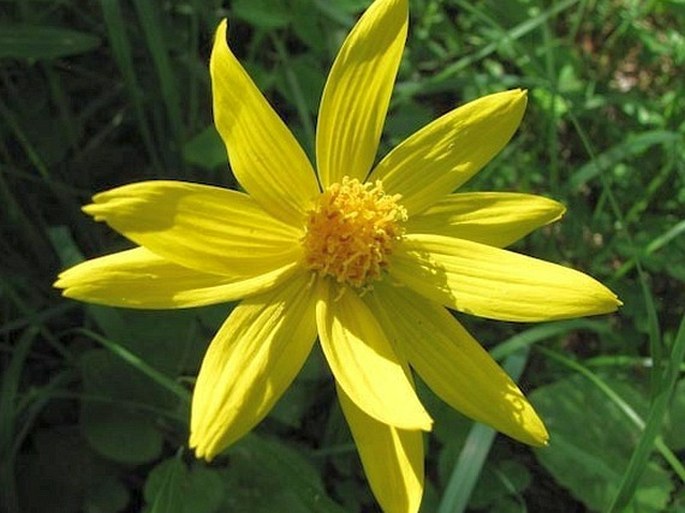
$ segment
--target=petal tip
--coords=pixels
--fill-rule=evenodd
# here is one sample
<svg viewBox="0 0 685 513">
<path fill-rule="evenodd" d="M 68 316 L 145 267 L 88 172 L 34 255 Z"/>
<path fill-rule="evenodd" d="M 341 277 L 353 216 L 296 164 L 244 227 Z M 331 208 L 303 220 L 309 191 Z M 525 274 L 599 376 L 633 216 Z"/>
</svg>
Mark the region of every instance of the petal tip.
<svg viewBox="0 0 685 513">
<path fill-rule="evenodd" d="M 103 220 L 103 218 L 100 214 L 102 210 L 100 206 L 97 202 L 96 197 L 93 197 L 94 202 L 81 207 L 82 212 L 92 217 L 97 221 Z"/>
<path fill-rule="evenodd" d="M 603 289 L 602 291 L 604 296 L 601 300 L 604 310 L 600 313 L 612 313 L 616 311 L 624 305 L 623 301 L 610 289 L 599 282 Z"/>
<path fill-rule="evenodd" d="M 216 451 L 211 451 L 207 445 L 208 444 L 202 444 L 196 432 L 191 432 L 188 443 L 189 448 L 191 449 L 197 459 L 202 459 L 207 462 L 211 462 L 216 455 Z"/>
<path fill-rule="evenodd" d="M 433 427 L 434 421 L 431 416 L 430 416 L 427 412 L 425 416 L 422 420 L 421 422 L 420 430 L 426 432 L 431 432 Z"/>
<path fill-rule="evenodd" d="M 550 437 L 548 432 L 545 426 L 541 423 L 540 428 L 537 432 L 533 434 L 533 441 L 532 445 L 538 447 L 546 447 L 549 445 L 549 441 Z"/>
</svg>

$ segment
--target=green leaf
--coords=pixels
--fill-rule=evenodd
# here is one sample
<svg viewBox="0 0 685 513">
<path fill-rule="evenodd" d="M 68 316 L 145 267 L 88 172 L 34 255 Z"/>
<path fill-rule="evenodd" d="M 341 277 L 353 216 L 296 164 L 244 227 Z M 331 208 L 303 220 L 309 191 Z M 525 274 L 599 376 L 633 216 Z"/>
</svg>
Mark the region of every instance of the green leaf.
<svg viewBox="0 0 685 513">
<path fill-rule="evenodd" d="M 228 453 L 230 457 L 229 465 L 224 474 L 227 481 L 227 498 L 224 509 L 233 513 L 271 513 L 275 511 L 286 511 L 290 513 L 343 513 L 344 510 L 327 496 L 318 472 L 300 453 L 275 440 L 268 440 L 252 434 L 244 438 Z"/>
<path fill-rule="evenodd" d="M 130 494 L 127 488 L 117 479 L 112 478 L 96 483 L 88 488 L 86 492 L 84 513 L 117 513 L 123 510 L 127 505 L 130 499 Z"/>
<path fill-rule="evenodd" d="M 288 56 L 280 68 L 279 73 L 281 77 L 276 85 L 280 93 L 286 98 L 289 105 L 296 105 L 300 100 L 309 115 L 315 115 L 318 111 L 321 95 L 325 82 L 325 72 L 318 61 L 310 55 L 302 56 Z"/>
<path fill-rule="evenodd" d="M 407 102 L 396 109 L 391 110 L 386 120 L 384 130 L 387 135 L 397 144 L 407 137 L 427 124 L 435 118 L 433 109 L 417 103 Z"/>
<path fill-rule="evenodd" d="M 180 311 L 145 311 L 107 307 L 88 303 L 86 307 L 88 314 L 109 339 L 127 349 L 151 366 L 164 371 L 175 378 L 179 373 L 194 372 L 198 367 L 209 341 L 207 335 L 199 333 L 197 319 L 209 312 L 217 312 L 220 317 L 223 308 L 223 318 L 228 315 L 229 308 L 223 305 Z M 48 232 L 51 242 L 60 259 L 63 269 L 84 260 L 83 256 L 68 229 L 63 226 L 52 227 Z M 221 322 L 217 319 L 216 327 Z"/>
<path fill-rule="evenodd" d="M 191 467 L 187 467 L 177 456 L 161 462 L 151 471 L 145 484 L 144 497 L 150 505 L 149 513 L 213 513 L 219 510 L 225 491 L 225 486 L 218 472 L 208 468 L 199 462 L 195 462 Z"/>
<path fill-rule="evenodd" d="M 116 404 L 101 404 L 86 402 L 81 407 L 80 421 L 87 439 L 91 446 L 104 456 L 118 462 L 130 464 L 140 464 L 155 460 L 161 453 L 163 439 L 161 433 L 157 430 L 153 421 L 148 416 Z"/>
<path fill-rule="evenodd" d="M 285 1 L 281 0 L 235 0 L 232 4 L 232 10 L 235 15 L 253 26 L 265 29 L 272 29 L 286 26 L 290 23 L 291 17 L 291 13 L 289 8 Z"/>
<path fill-rule="evenodd" d="M 685 379 L 678 382 L 673 393 L 668 420 L 668 428 L 666 432 L 666 439 L 669 447 L 675 451 L 680 451 L 685 449 L 685 431 L 682 426 L 685 426 Z"/>
<path fill-rule="evenodd" d="M 545 422 L 550 432 L 550 443 L 548 447 L 535 450 L 535 455 L 543 466 L 580 501 L 593 510 L 604 510 L 610 503 L 620 485 L 622 476 L 640 435 L 639 429 L 607 396 L 585 378 L 576 375 L 547 386 L 539 388 L 530 395 L 530 399 Z M 631 505 L 637 511 L 646 513 L 663 511 L 668 502 L 673 487 L 668 474 L 663 468 L 651 463 L 647 467 L 640 481 Z M 611 381 L 611 386 L 641 414 L 646 410 L 646 401 L 637 389 L 626 383 Z"/>
<path fill-rule="evenodd" d="M 500 505 L 516 494 L 523 492 L 530 485 L 531 477 L 526 467 L 514 460 L 505 460 L 496 464 L 486 464 L 471 496 L 469 503 L 470 508 L 492 511 L 502 511 Z"/>
<path fill-rule="evenodd" d="M 187 163 L 193 164 L 208 170 L 212 170 L 218 167 L 227 165 L 227 154 L 225 146 L 215 127 L 210 125 L 195 136 L 183 146 L 183 157 Z"/>
<path fill-rule="evenodd" d="M 676 132 L 661 130 L 652 130 L 641 133 L 637 135 L 631 134 L 624 140 L 599 155 L 576 171 L 569 181 L 569 188 L 573 190 L 578 188 L 584 184 L 623 160 L 633 158 L 643 153 L 653 146 L 661 144 L 676 143 L 682 140 L 682 135 Z"/>
<path fill-rule="evenodd" d="M 209 341 L 211 335 L 199 332 L 197 318 L 198 310 L 192 309 L 185 310 L 157 311 L 120 309 L 95 305 L 87 305 L 87 310 L 93 319 L 110 340 L 130 351 L 151 366 L 171 376 L 175 377 L 180 373 L 196 370 Z"/>
<path fill-rule="evenodd" d="M 80 419 L 84 434 L 91 446 L 106 457 L 122 463 L 137 464 L 152 461 L 161 454 L 163 438 L 157 426 L 160 418 L 176 405 L 174 396 L 117 356 L 104 349 L 95 349 L 84 354 L 81 361 L 84 389 L 89 399 L 82 403 Z"/>
<path fill-rule="evenodd" d="M 94 35 L 69 29 L 49 26 L 5 24 L 0 26 L 0 58 L 33 59 L 54 59 L 89 52 L 100 45 L 100 39 Z"/>
<path fill-rule="evenodd" d="M 81 511 L 86 497 L 90 489 L 105 481 L 112 478 L 113 469 L 85 444 L 77 426 L 69 426 L 38 430 L 33 435 L 33 452 L 20 455 L 17 465 L 21 509 L 22 513 L 73 513 Z"/>
</svg>

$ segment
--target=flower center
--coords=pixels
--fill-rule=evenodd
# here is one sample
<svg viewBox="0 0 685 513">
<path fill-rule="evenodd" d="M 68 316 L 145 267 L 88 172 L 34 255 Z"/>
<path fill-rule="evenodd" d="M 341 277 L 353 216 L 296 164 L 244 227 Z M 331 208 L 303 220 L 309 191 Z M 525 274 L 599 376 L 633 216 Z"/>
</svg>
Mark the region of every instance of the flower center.
<svg viewBox="0 0 685 513">
<path fill-rule="evenodd" d="M 401 196 L 385 194 L 380 181 L 362 184 L 357 180 L 345 176 L 341 182 L 331 185 L 317 200 L 307 214 L 306 231 L 302 240 L 306 266 L 322 276 L 333 276 L 338 283 L 344 283 L 360 288 L 381 277 L 381 272 L 387 265 L 394 246 L 404 233 L 402 222 L 407 219 L 406 210 L 398 202 Z"/>
</svg>

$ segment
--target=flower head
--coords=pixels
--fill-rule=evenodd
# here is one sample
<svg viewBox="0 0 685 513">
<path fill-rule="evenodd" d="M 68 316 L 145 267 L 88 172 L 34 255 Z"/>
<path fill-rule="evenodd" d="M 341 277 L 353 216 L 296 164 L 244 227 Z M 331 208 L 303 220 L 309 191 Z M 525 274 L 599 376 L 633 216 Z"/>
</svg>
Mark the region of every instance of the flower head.
<svg viewBox="0 0 685 513">
<path fill-rule="evenodd" d="M 66 296 L 93 302 L 137 308 L 181 308 L 242 299 L 212 340 L 200 370 L 193 396 L 190 443 L 198 457 L 211 459 L 241 437 L 264 418 L 298 373 L 318 337 L 335 379 L 338 395 L 372 489 L 384 511 L 416 512 L 423 488 L 423 434 L 433 422 L 414 392 L 414 371 L 445 401 L 465 414 L 523 442 L 540 446 L 548 441 L 545 427 L 516 385 L 447 310 L 455 310 L 492 319 L 520 321 L 541 321 L 612 312 L 620 303 L 612 292 L 586 274 L 502 249 L 537 228 L 562 217 L 564 206 L 542 197 L 510 193 L 452 193 L 498 153 L 518 127 L 526 105 L 526 92 L 514 90 L 486 96 L 449 112 L 405 140 L 373 167 L 392 88 L 406 39 L 408 14 L 407 0 L 375 0 L 350 33 L 334 62 L 323 93 L 317 126 L 316 173 L 298 143 L 231 52 L 226 41 L 227 22 L 218 27 L 210 64 L 216 126 L 225 142 L 233 172 L 247 193 L 183 182 L 157 181 L 136 183 L 98 194 L 84 210 L 138 244 L 134 249 L 87 261 L 62 273 L 56 284 Z"/>
</svg>

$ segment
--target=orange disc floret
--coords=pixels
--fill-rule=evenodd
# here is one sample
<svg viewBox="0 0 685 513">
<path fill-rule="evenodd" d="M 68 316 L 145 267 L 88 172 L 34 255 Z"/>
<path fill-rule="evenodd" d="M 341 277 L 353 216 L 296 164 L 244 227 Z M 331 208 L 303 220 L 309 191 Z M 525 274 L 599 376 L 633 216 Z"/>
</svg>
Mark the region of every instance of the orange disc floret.
<svg viewBox="0 0 685 513">
<path fill-rule="evenodd" d="M 342 182 L 331 185 L 316 201 L 314 205 L 308 212 L 305 235 L 302 240 L 306 266 L 322 276 L 332 276 L 339 283 L 345 283 L 357 288 L 363 288 L 373 281 L 380 279 L 382 270 L 386 267 L 394 246 L 404 233 L 402 224 L 406 219 L 406 211 L 398 202 L 400 195 L 389 195 L 384 192 L 381 181 L 361 184 L 357 179 L 344 177 Z"/>
</svg>

